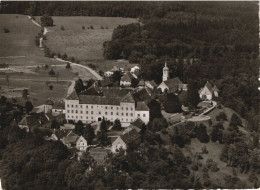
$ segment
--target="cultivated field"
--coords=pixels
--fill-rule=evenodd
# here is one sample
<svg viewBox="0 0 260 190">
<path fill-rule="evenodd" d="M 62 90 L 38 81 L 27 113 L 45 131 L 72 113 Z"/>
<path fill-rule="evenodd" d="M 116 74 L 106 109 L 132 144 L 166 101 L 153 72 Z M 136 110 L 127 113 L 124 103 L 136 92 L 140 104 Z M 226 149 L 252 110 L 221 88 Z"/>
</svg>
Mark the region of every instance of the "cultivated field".
<svg viewBox="0 0 260 190">
<path fill-rule="evenodd" d="M 40 28 L 36 26 L 29 20 L 27 16 L 23 15 L 7 14 L 0 14 L 0 63 L 7 63 L 11 65 L 32 65 L 57 64 L 61 64 L 55 60 L 51 60 L 45 57 L 42 51 L 36 46 L 34 41 L 36 35 L 40 32 Z M 4 33 L 4 27 L 10 31 L 9 33 Z"/>
<path fill-rule="evenodd" d="M 80 61 L 87 60 L 92 60 L 103 59 L 103 47 L 102 49 L 103 42 L 111 39 L 113 31 L 118 25 L 122 25 L 137 22 L 137 19 L 128 18 L 110 17 L 78 17 L 53 17 L 55 27 L 48 27 L 49 33 L 47 33 L 47 40 L 46 45 L 54 52 L 62 54 L 66 53 L 70 57 L 74 57 Z M 63 26 L 65 30 L 61 30 L 61 26 Z M 89 29 L 87 28 L 93 26 L 93 29 Z M 86 27 L 83 31 L 82 26 Z M 101 29 L 102 25 L 104 29 Z M 39 20 L 39 17 L 36 18 Z"/>
</svg>

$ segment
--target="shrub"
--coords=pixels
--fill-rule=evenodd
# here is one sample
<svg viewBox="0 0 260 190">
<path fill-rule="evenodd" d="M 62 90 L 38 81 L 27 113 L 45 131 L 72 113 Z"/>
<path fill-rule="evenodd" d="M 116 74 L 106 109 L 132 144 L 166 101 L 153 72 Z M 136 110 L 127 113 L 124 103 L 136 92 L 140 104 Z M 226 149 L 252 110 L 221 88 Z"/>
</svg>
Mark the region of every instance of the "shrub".
<svg viewBox="0 0 260 190">
<path fill-rule="evenodd" d="M 67 63 L 66 68 L 67 69 L 71 69 L 71 67 L 70 63 Z"/>
<path fill-rule="evenodd" d="M 41 25 L 44 27 L 49 26 L 53 26 L 53 21 L 52 17 L 48 16 L 49 15 L 45 15 L 40 18 L 41 22 Z"/>
<path fill-rule="evenodd" d="M 230 126 L 229 129 L 230 131 L 237 130 L 238 130 L 238 126 L 242 126 L 242 122 L 240 118 L 239 119 L 239 115 L 238 117 L 237 114 L 233 113 L 231 117 L 230 123 L 229 126 Z"/>
<path fill-rule="evenodd" d="M 225 112 L 221 112 L 216 116 L 216 120 L 219 121 L 224 120 L 222 121 L 227 121 L 227 116 Z"/>
<path fill-rule="evenodd" d="M 209 141 L 209 135 L 207 134 L 207 130 L 205 125 L 201 124 L 198 126 L 196 126 L 196 134 L 199 141 L 203 143 L 208 143 Z"/>
<path fill-rule="evenodd" d="M 206 146 L 203 146 L 202 149 L 202 153 L 204 154 L 208 154 L 208 151 Z"/>
<path fill-rule="evenodd" d="M 198 165 L 194 164 L 192 164 L 191 169 L 194 171 L 198 171 Z"/>
<path fill-rule="evenodd" d="M 104 29 L 104 27 L 102 26 L 99 28 Z"/>
<path fill-rule="evenodd" d="M 4 33 L 10 33 L 10 32 L 7 28 L 3 28 Z"/>
<path fill-rule="evenodd" d="M 90 29 L 94 29 L 94 28 L 91 24 Z"/>
<path fill-rule="evenodd" d="M 82 26 L 82 29 L 85 30 L 85 26 Z"/>
<path fill-rule="evenodd" d="M 49 72 L 49 75 L 54 76 L 55 74 L 55 73 L 52 68 Z"/>
<path fill-rule="evenodd" d="M 65 30 L 63 24 L 60 28 L 61 30 Z"/>
</svg>

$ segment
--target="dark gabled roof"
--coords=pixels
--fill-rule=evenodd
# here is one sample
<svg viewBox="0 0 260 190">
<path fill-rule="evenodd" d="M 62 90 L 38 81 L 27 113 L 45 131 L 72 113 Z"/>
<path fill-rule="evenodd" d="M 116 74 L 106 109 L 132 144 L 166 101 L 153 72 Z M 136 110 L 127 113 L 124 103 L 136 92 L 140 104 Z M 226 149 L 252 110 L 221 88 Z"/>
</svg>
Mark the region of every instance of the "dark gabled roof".
<svg viewBox="0 0 260 190">
<path fill-rule="evenodd" d="M 132 130 L 135 130 L 139 133 L 141 130 L 142 129 L 138 127 L 133 125 L 132 123 L 130 126 L 129 125 L 126 129 L 125 128 L 123 132 L 124 134 L 128 133 Z M 129 132 L 125 132 L 128 131 L 129 131 Z"/>
<path fill-rule="evenodd" d="M 113 136 L 108 138 L 112 139 L 111 140 L 112 145 L 114 142 L 119 136 Z"/>
<path fill-rule="evenodd" d="M 156 82 L 154 80 L 150 81 L 146 81 L 146 83 L 152 84 L 150 85 L 154 88 L 158 86 Z"/>
<path fill-rule="evenodd" d="M 140 138 L 140 134 L 135 130 L 131 130 L 130 132 L 125 134 L 121 136 L 120 136 L 123 141 L 127 144 L 132 142 Z"/>
<path fill-rule="evenodd" d="M 213 88 L 212 87 L 213 91 L 219 91 L 219 90 L 215 84 Z"/>
<path fill-rule="evenodd" d="M 129 91 L 128 94 L 124 96 L 121 100 L 121 102 L 124 102 L 135 103 L 135 101 L 133 97 Z"/>
<path fill-rule="evenodd" d="M 131 81 L 134 77 L 130 72 L 126 72 L 126 73 L 121 79 L 121 81 L 131 82 Z"/>
<path fill-rule="evenodd" d="M 79 136 L 74 133 L 71 131 L 70 131 L 67 136 L 63 138 L 63 142 L 66 144 L 70 143 L 75 144 L 77 140 L 79 137 Z"/>
<path fill-rule="evenodd" d="M 139 101 L 138 103 L 137 101 L 136 109 L 134 110 L 139 111 L 149 111 L 150 110 L 147 105 L 143 102 Z"/>
<path fill-rule="evenodd" d="M 62 139 L 62 138 L 67 136 L 70 132 L 69 130 L 55 130 L 54 134 L 56 135 L 58 139 Z"/>
<path fill-rule="evenodd" d="M 29 127 L 33 127 L 42 125 L 47 123 L 51 120 L 50 119 L 45 113 L 41 112 L 42 113 L 33 113 L 35 114 L 25 116 L 25 118 L 23 118 L 19 124 L 20 125 L 27 125 Z"/>
<path fill-rule="evenodd" d="M 49 98 L 48 98 L 45 103 L 45 105 L 54 105 L 54 102 Z"/>
<path fill-rule="evenodd" d="M 108 88 L 103 88 L 102 90 L 103 96 L 114 97 L 119 97 L 123 98 L 126 94 L 127 96 L 127 93 L 132 91 L 131 89 L 127 89 L 119 87 L 112 87 Z"/>
<path fill-rule="evenodd" d="M 209 84 L 211 83 L 207 81 L 207 84 L 206 82 L 205 87 L 207 87 L 211 93 L 212 91 L 213 93 L 213 89 L 211 88 L 213 88 L 211 84 Z"/>
<path fill-rule="evenodd" d="M 183 84 L 179 78 L 177 76 L 176 78 L 170 79 L 166 81 L 164 81 L 164 82 L 169 89 L 169 92 L 174 92 L 178 90 L 179 89 L 179 85 L 182 84 Z"/>
<path fill-rule="evenodd" d="M 120 105 L 121 98 L 115 97 L 98 96 L 84 95 L 80 95 L 79 98 L 79 103 L 82 104 L 89 104 L 106 105 Z"/>
<path fill-rule="evenodd" d="M 138 118 L 133 122 L 130 124 L 132 125 L 141 129 L 142 129 L 142 127 L 144 123 L 140 118 Z"/>
<path fill-rule="evenodd" d="M 138 84 L 138 86 L 145 86 L 145 81 L 144 80 L 140 80 Z"/>
<path fill-rule="evenodd" d="M 133 93 L 133 97 L 135 101 L 145 101 L 150 99 L 151 98 L 150 94 L 152 93 L 147 91 L 149 91 L 149 89 L 147 88 L 143 88 L 143 89 L 136 91 L 138 92 Z"/>
<path fill-rule="evenodd" d="M 62 101 L 58 101 L 60 102 L 55 102 L 52 108 L 53 109 L 63 109 L 64 111 L 65 107 L 65 103 Z"/>
<path fill-rule="evenodd" d="M 112 86 L 113 84 L 113 83 L 108 77 L 107 79 L 101 80 L 99 82 L 101 87 L 103 87 Z"/>
<path fill-rule="evenodd" d="M 74 89 L 73 91 L 67 98 L 67 100 L 79 100 L 79 98 L 76 92 L 75 91 Z"/>
<path fill-rule="evenodd" d="M 99 165 L 104 165 L 105 163 L 105 159 L 107 155 L 110 151 L 109 149 L 99 148 L 94 148 L 89 150 L 90 154 L 97 163 Z"/>
</svg>

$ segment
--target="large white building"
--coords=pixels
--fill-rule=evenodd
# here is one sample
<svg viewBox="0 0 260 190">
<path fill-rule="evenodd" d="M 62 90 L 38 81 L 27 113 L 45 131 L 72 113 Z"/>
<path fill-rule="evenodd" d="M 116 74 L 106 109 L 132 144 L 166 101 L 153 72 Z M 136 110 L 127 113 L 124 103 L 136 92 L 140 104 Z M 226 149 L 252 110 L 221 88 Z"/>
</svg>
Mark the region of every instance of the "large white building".
<svg viewBox="0 0 260 190">
<path fill-rule="evenodd" d="M 132 92 L 127 92 L 123 89 L 114 89 L 110 90 L 107 88 L 101 96 L 91 95 L 77 95 L 75 91 L 65 100 L 65 119 L 70 120 L 78 121 L 80 120 L 85 123 L 90 123 L 96 121 L 100 121 L 104 116 L 104 118 L 113 122 L 117 119 L 119 119 L 123 127 L 127 127 L 132 122 L 139 118 L 146 124 L 149 122 L 149 108 L 144 102 L 140 101 L 135 101 L 131 93 Z"/>
</svg>

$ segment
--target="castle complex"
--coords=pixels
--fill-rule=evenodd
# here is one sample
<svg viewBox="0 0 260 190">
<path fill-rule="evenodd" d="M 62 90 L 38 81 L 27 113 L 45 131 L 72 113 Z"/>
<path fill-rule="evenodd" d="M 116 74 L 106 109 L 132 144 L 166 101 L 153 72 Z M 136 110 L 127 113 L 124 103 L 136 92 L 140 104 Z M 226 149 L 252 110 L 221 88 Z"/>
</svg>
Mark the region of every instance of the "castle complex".
<svg viewBox="0 0 260 190">
<path fill-rule="evenodd" d="M 149 122 L 149 109 L 146 104 L 142 101 L 135 101 L 130 91 L 125 90 L 127 89 L 115 88 L 104 88 L 102 94 L 103 95 L 77 95 L 75 91 L 65 100 L 65 120 L 72 120 L 77 121 L 81 120 L 84 123 L 90 123 L 96 121 L 100 121 L 103 117 L 108 120 L 112 122 L 119 119 L 123 127 L 127 127 L 132 122 L 139 118 L 146 124 Z"/>
</svg>

